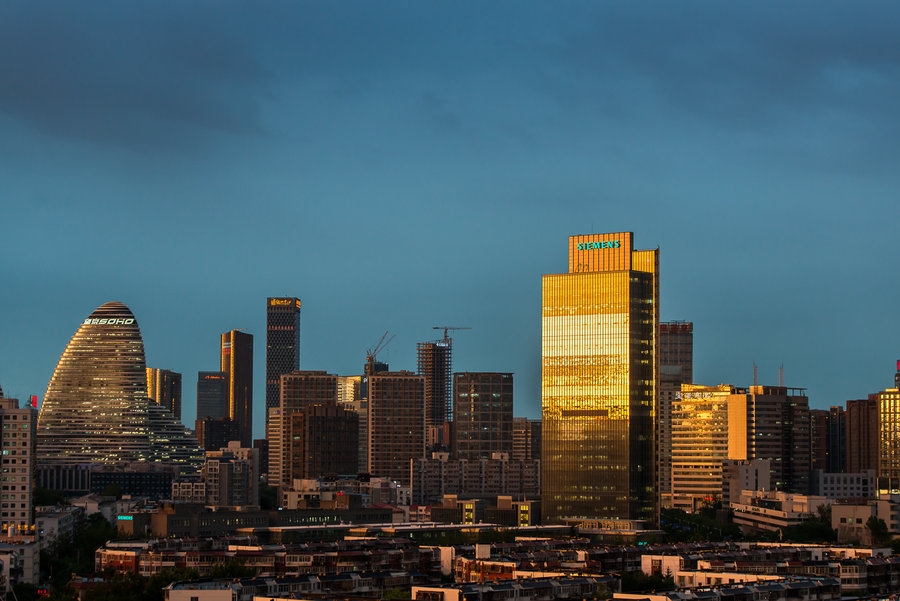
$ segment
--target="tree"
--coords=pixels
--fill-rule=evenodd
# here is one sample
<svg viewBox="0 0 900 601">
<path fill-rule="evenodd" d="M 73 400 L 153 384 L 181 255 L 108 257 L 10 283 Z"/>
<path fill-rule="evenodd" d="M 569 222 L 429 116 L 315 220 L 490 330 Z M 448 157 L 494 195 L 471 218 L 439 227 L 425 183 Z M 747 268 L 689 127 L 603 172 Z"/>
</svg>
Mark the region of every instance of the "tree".
<svg viewBox="0 0 900 601">
<path fill-rule="evenodd" d="M 891 543 L 891 535 L 885 521 L 879 518 L 875 515 L 873 515 L 866 521 L 866 527 L 871 537 L 871 541 L 873 545 L 886 545 Z"/>
</svg>

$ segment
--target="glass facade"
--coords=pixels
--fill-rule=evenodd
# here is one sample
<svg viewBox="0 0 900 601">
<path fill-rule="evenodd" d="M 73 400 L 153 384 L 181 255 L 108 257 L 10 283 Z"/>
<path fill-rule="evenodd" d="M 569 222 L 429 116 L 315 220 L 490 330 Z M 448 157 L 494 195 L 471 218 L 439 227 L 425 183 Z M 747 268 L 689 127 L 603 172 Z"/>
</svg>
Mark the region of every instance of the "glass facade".
<svg viewBox="0 0 900 601">
<path fill-rule="evenodd" d="M 280 403 L 280 377 L 284 374 L 299 370 L 300 364 L 300 316 L 301 304 L 300 299 L 294 297 L 274 298 L 269 297 L 267 301 L 266 352 L 266 409 L 277 408 Z"/>
<path fill-rule="evenodd" d="M 557 523 L 567 518 L 642 519 L 655 522 L 657 514 L 654 423 L 656 390 L 658 385 L 658 250 L 632 251 L 630 232 L 569 237 L 569 273 L 544 275 L 542 289 L 542 410 L 543 430 L 542 503 L 544 524 Z"/>
<path fill-rule="evenodd" d="M 734 457 L 729 456 L 729 401 L 737 395 L 742 400 L 746 400 L 746 392 L 728 385 L 710 386 L 683 384 L 671 408 L 671 440 L 670 453 L 672 506 L 690 512 L 722 496 L 723 462 Z"/>
<path fill-rule="evenodd" d="M 189 464 L 186 471 L 197 470 L 202 463 L 202 454 L 195 440 L 167 409 L 152 403 L 147 394 L 144 348 L 139 326 L 131 311 L 122 303 L 112 302 L 100 306 L 82 323 L 64 350 L 51 379 L 38 417 L 37 458 L 39 464 L 107 464 L 146 460 Z"/>
<path fill-rule="evenodd" d="M 242 448 L 252 448 L 253 387 L 253 335 L 237 330 L 232 330 L 221 335 L 220 354 L 220 370 L 227 375 L 226 392 L 227 416 L 236 424 Z"/>
</svg>

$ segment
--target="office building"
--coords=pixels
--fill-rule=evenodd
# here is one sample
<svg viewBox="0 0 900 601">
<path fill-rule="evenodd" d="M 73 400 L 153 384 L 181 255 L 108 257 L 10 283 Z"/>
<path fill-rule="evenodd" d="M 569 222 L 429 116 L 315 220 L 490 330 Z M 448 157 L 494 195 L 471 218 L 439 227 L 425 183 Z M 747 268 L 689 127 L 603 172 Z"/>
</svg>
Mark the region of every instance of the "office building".
<svg viewBox="0 0 900 601">
<path fill-rule="evenodd" d="M 226 372 L 198 372 L 196 404 L 197 419 L 213 418 L 229 418 L 228 403 L 228 376 Z"/>
<path fill-rule="evenodd" d="M 0 443 L 3 449 L 2 459 L 3 485 L 0 497 L 0 536 L 33 535 L 35 531 L 33 517 L 33 499 L 35 463 L 35 450 L 37 426 L 37 412 L 35 407 L 20 407 L 17 399 L 5 398 L 0 388 Z"/>
<path fill-rule="evenodd" d="M 711 504 L 722 496 L 723 462 L 734 459 L 745 459 L 745 457 L 734 457 L 729 451 L 729 403 L 746 399 L 746 391 L 729 385 L 708 386 L 683 384 L 671 408 L 671 474 L 668 479 L 671 483 L 671 498 L 663 496 L 663 505 L 692 512 L 707 504 Z"/>
<path fill-rule="evenodd" d="M 227 416 L 237 425 L 241 446 L 247 448 L 252 447 L 253 387 L 253 335 L 239 330 L 232 330 L 221 335 L 220 358 L 220 371 L 225 373 L 227 377 Z"/>
<path fill-rule="evenodd" d="M 177 420 L 181 420 L 182 390 L 182 374 L 170 370 L 147 367 L 146 371 L 147 377 L 147 389 L 149 398 L 159 405 L 167 408 Z"/>
<path fill-rule="evenodd" d="M 671 507 L 672 493 L 671 475 L 672 471 L 672 406 L 681 391 L 681 385 L 693 383 L 693 322 L 675 321 L 660 323 L 659 347 L 660 377 L 657 413 L 657 486 L 661 507 Z"/>
<path fill-rule="evenodd" d="M 729 440 L 730 458 L 743 460 L 758 459 L 771 461 L 771 484 L 778 490 L 801 494 L 808 492 L 811 465 L 810 448 L 810 423 L 808 399 L 804 389 L 779 386 L 755 386 L 749 387 L 748 395 L 732 397 L 729 401 Z"/>
<path fill-rule="evenodd" d="M 266 376 L 265 397 L 266 409 L 277 408 L 280 402 L 280 378 L 284 374 L 300 370 L 300 319 L 301 301 L 295 297 L 271 297 L 267 299 L 266 322 Z"/>
<path fill-rule="evenodd" d="M 570 236 L 568 273 L 542 276 L 542 509 L 544 525 L 585 518 L 657 521 L 655 410 L 658 382 L 659 250 L 633 250 L 631 232 Z"/>
<path fill-rule="evenodd" d="M 63 352 L 51 379 L 38 417 L 37 460 L 39 465 L 115 464 L 137 461 L 151 461 L 177 464 L 185 471 L 196 471 L 202 463 L 202 453 L 194 437 L 164 408 L 151 402 L 147 395 L 144 347 L 138 323 L 129 308 L 120 302 L 110 302 L 101 306 L 82 322 Z M 162 426 L 165 432 L 155 431 Z"/>
<path fill-rule="evenodd" d="M 196 420 L 195 425 L 195 435 L 201 447 L 206 451 L 219 449 L 227 446 L 231 441 L 239 441 L 240 437 L 237 424 L 229 418 L 225 417 L 216 418 L 212 417 L 207 417 Z"/>
<path fill-rule="evenodd" d="M 900 388 L 894 387 L 874 394 L 878 409 L 878 447 L 880 451 L 877 464 L 878 490 L 883 493 L 896 494 L 900 493 Z M 894 380 L 895 384 L 900 380 L 900 361 L 898 361 Z"/>
<path fill-rule="evenodd" d="M 816 470 L 826 471 L 826 466 L 828 454 L 827 449 L 828 438 L 827 434 L 829 411 L 820 409 L 810 409 L 810 449 L 811 469 Z"/>
<path fill-rule="evenodd" d="M 496 453 L 512 454 L 513 445 L 513 373 L 481 372 L 462 372 L 453 374 L 453 398 L 454 432 L 453 456 L 460 460 L 472 460 L 489 459 Z"/>
<path fill-rule="evenodd" d="M 396 372 L 379 372 L 368 376 L 368 403 L 369 421 L 368 444 L 368 473 L 375 477 L 384 477 L 408 485 L 410 477 L 410 460 L 425 457 L 425 417 L 424 413 L 425 377 L 404 370 Z"/>
</svg>

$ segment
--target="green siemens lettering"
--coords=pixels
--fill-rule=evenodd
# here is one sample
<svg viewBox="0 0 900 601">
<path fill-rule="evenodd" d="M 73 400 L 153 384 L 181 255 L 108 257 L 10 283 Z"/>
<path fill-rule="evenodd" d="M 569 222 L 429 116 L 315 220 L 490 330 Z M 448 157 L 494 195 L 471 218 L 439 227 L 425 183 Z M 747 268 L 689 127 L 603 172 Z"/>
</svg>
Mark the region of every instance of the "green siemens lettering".
<svg viewBox="0 0 900 601">
<path fill-rule="evenodd" d="M 615 240 L 613 241 L 590 242 L 578 243 L 577 247 L 579 251 L 588 250 L 620 248 L 620 240 Z"/>
</svg>

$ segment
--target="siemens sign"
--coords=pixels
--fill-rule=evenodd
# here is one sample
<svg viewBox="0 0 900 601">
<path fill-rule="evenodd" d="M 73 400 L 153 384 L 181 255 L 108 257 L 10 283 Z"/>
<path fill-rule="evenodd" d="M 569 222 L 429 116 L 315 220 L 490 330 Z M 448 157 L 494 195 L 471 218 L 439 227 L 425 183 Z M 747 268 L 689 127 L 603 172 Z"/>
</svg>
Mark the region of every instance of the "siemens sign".
<svg viewBox="0 0 900 601">
<path fill-rule="evenodd" d="M 577 248 L 579 251 L 600 249 L 609 249 L 620 248 L 620 240 L 614 240 L 612 241 L 588 242 L 578 243 Z"/>
</svg>

